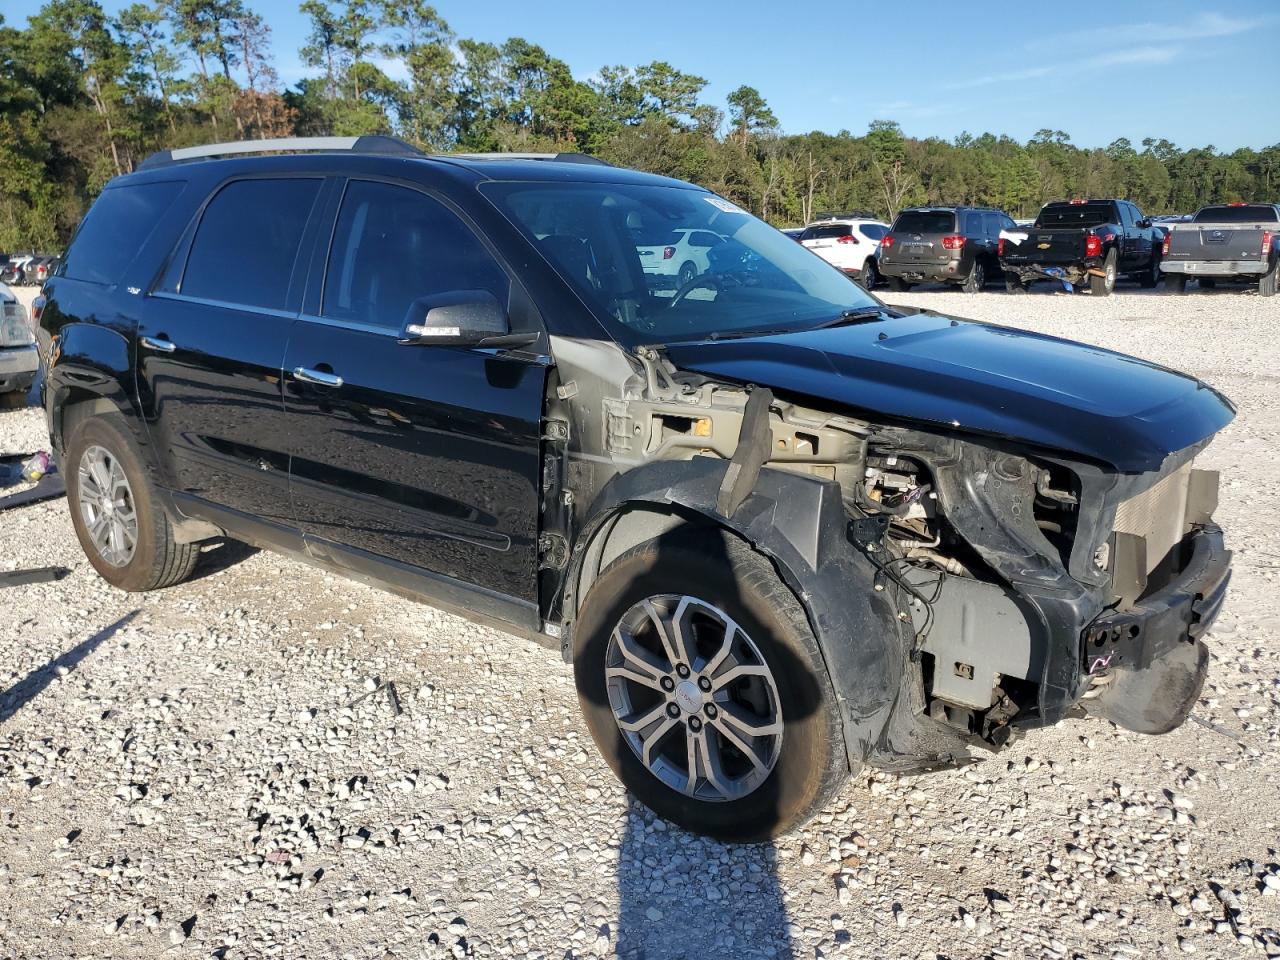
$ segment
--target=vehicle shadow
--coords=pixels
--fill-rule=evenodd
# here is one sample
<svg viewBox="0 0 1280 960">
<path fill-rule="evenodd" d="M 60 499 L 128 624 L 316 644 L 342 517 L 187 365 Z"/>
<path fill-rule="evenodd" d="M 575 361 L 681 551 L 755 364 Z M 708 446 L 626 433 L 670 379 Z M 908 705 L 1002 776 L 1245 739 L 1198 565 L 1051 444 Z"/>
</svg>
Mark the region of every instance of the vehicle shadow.
<svg viewBox="0 0 1280 960">
<path fill-rule="evenodd" d="M 58 677 L 60 668 L 68 671 L 73 669 L 97 647 L 133 620 L 140 611 L 134 610 L 102 629 L 53 660 L 34 670 L 0 694 L 0 724 L 4 723 L 40 694 L 44 689 Z"/>
<path fill-rule="evenodd" d="M 220 537 L 202 543 L 202 550 L 197 564 L 188 582 L 193 582 L 216 575 L 240 563 L 259 552 L 258 548 L 238 540 L 227 537 Z"/>
<path fill-rule="evenodd" d="M 630 792 L 617 872 L 619 907 L 615 951 L 621 960 L 698 960 L 711 956 L 789 960 L 796 956 L 783 892 L 777 873 L 778 851 L 772 842 L 729 843 L 690 833 L 662 819 Z M 769 643 L 766 658 L 780 680 L 785 676 L 792 693 L 790 714 L 782 716 L 788 732 L 815 716 L 810 706 L 819 702 L 817 681 L 787 646 Z M 745 799 L 724 804 L 724 816 L 750 818 L 753 823 L 774 823 L 792 816 L 793 797 L 776 770 Z M 743 614 L 738 624 L 764 646 L 769 640 L 759 623 L 752 627 L 741 580 L 721 575 L 679 588 L 710 605 Z M 729 570 L 732 563 L 725 540 L 714 535 L 697 540 L 698 561 L 708 570 Z M 651 568 L 661 576 L 661 590 L 671 590 L 674 570 L 688 571 L 688 541 L 683 544 L 684 561 L 666 552 L 673 541 L 662 540 Z M 631 747 L 620 733 L 615 743 L 602 746 L 635 764 Z M 670 753 L 678 764 L 686 752 L 682 735 Z M 622 598 L 615 613 L 620 617 L 631 600 Z M 722 763 L 733 751 L 721 744 Z"/>
</svg>

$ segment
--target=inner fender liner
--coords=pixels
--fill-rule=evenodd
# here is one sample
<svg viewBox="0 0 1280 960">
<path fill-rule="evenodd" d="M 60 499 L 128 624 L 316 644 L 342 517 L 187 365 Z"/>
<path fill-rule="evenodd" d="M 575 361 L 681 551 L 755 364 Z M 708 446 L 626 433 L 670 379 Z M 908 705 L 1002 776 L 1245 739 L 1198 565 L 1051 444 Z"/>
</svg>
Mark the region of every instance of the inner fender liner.
<svg viewBox="0 0 1280 960">
<path fill-rule="evenodd" d="M 775 469 L 763 468 L 752 490 L 728 518 L 716 509 L 729 462 L 697 456 L 691 460 L 654 462 L 617 476 L 600 492 L 574 545 L 564 592 L 553 608 L 564 620 L 571 620 L 582 598 L 573 596 L 590 543 L 611 517 L 632 509 L 692 512 L 734 532 L 770 559 L 803 605 L 824 657 L 840 706 L 849 767 L 856 771 L 866 759 L 885 727 L 899 689 L 910 638 L 909 621 L 900 620 L 889 593 L 874 590 L 876 567 L 849 541 L 847 519 L 837 483 Z"/>
</svg>

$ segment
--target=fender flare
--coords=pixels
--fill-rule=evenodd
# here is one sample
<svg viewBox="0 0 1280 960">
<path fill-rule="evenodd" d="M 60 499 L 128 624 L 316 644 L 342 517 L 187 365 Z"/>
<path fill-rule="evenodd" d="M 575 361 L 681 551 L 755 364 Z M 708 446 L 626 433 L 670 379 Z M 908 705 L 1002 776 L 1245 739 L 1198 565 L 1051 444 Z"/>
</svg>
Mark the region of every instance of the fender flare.
<svg viewBox="0 0 1280 960">
<path fill-rule="evenodd" d="M 849 766 L 855 772 L 871 754 L 886 727 L 900 689 L 910 643 L 909 616 L 904 623 L 894 606 L 893 591 L 876 591 L 876 566 L 850 541 L 848 520 L 837 483 L 783 470 L 763 468 L 754 487 L 730 518 L 716 512 L 717 497 L 730 462 L 706 457 L 651 463 L 613 478 L 597 496 L 573 544 L 561 594 L 555 600 L 555 615 L 566 622 L 565 650 L 571 649 L 570 635 L 580 599 L 576 593 L 591 546 L 612 520 L 634 509 L 681 514 L 691 520 L 725 528 L 770 560 L 805 610 L 838 698 Z"/>
</svg>

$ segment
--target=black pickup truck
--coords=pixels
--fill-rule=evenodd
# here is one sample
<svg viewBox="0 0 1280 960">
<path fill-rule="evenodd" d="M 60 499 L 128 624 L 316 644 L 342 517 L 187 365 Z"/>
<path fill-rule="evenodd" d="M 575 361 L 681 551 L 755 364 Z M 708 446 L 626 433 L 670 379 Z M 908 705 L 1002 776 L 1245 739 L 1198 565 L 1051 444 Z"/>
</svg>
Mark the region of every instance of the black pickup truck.
<svg viewBox="0 0 1280 960">
<path fill-rule="evenodd" d="M 1055 201 L 1045 205 L 1031 227 L 1001 231 L 999 257 L 1009 293 L 1024 292 L 1029 284 L 1037 280 L 1055 280 L 1076 287 L 1088 283 L 1092 295 L 1110 295 L 1120 274 L 1133 276 L 1145 288 L 1154 288 L 1160 279 L 1160 257 L 1164 234 L 1130 202 L 1117 199 Z"/>
<path fill-rule="evenodd" d="M 1172 228 L 1164 240 L 1162 264 L 1167 291 L 1178 294 L 1186 293 L 1188 279 L 1197 278 L 1201 288 L 1211 287 L 1219 280 L 1245 280 L 1256 282 L 1260 296 L 1275 296 L 1280 275 L 1280 205 L 1233 203 L 1206 206 L 1197 212 L 1190 223 L 1184 223 Z"/>
</svg>

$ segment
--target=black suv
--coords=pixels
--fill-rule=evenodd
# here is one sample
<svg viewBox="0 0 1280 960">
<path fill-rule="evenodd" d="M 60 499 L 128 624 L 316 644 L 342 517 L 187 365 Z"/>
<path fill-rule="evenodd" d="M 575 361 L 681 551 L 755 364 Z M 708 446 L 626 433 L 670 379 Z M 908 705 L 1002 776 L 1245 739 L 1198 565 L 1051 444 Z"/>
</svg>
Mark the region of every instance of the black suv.
<svg viewBox="0 0 1280 960">
<path fill-rule="evenodd" d="M 1014 221 L 1001 210 L 981 207 L 921 207 L 903 210 L 894 221 L 891 231 L 881 240 L 879 268 L 893 292 L 903 292 L 920 282 L 942 282 L 958 285 L 966 292 L 977 293 L 985 287 L 988 279 L 999 275 L 998 244 L 1001 231 L 1014 227 Z"/>
<path fill-rule="evenodd" d="M 1213 519 L 1217 478 L 1191 461 L 1234 413 L 1226 398 L 1187 375 L 1070 342 L 884 305 L 813 254 L 726 200 L 690 185 L 567 156 L 543 158 L 428 157 L 393 139 L 329 138 L 191 148 L 158 155 L 103 190 L 39 301 L 44 403 L 76 533 L 96 571 L 126 591 L 171 587 L 193 572 L 201 540 L 229 535 L 537 637 L 572 661 L 585 720 L 609 765 L 645 804 L 686 827 L 729 839 L 763 839 L 807 820 L 862 763 L 902 772 L 952 764 L 1083 707 L 1133 730 L 1160 733 L 1183 722 L 1204 680 L 1208 653 L 1200 639 L 1222 603 L 1230 563 Z M 708 230 L 723 238 L 705 268 L 672 291 L 644 273 L 635 238 L 666 230 Z"/>
</svg>

